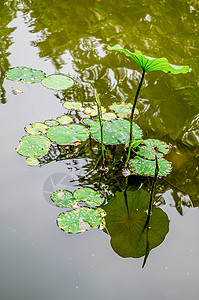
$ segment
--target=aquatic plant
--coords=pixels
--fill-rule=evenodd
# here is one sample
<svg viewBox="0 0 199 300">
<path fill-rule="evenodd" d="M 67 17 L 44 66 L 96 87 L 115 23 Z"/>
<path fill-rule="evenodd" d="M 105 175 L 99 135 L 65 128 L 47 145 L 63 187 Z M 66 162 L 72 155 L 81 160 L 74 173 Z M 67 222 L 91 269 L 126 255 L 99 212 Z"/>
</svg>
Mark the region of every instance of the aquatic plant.
<svg viewBox="0 0 199 300">
<path fill-rule="evenodd" d="M 71 210 L 60 214 L 57 219 L 57 223 L 60 228 L 69 233 L 80 233 L 85 231 L 91 228 L 97 227 L 101 225 L 102 230 L 104 222 L 103 219 L 106 214 L 104 210 L 100 208 L 95 208 L 101 205 L 105 200 L 100 194 L 100 193 L 90 188 L 81 188 L 76 190 L 73 194 L 66 190 L 59 190 L 55 192 L 51 195 L 51 199 L 58 207 L 67 208 L 74 208 Z"/>
<path fill-rule="evenodd" d="M 179 66 L 171 64 L 169 62 L 165 57 L 159 58 L 153 58 L 142 54 L 141 51 L 137 51 L 133 53 L 126 49 L 124 49 L 119 45 L 118 44 L 112 47 L 108 46 L 107 49 L 110 50 L 119 51 L 125 53 L 125 55 L 132 58 L 142 69 L 142 75 L 136 92 L 130 117 L 130 135 L 129 140 L 128 153 L 125 165 L 126 169 L 130 158 L 131 149 L 133 138 L 132 130 L 132 126 L 133 118 L 138 98 L 142 85 L 146 71 L 164 71 L 165 73 L 178 74 L 182 73 L 185 74 L 191 71 L 191 69 L 187 66 Z"/>
</svg>

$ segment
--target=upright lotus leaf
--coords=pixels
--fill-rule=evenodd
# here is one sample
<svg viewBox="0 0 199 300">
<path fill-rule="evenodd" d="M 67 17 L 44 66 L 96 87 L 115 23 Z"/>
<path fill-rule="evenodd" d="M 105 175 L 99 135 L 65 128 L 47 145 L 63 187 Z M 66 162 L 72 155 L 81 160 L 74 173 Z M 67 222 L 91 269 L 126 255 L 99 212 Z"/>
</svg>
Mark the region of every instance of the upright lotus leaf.
<svg viewBox="0 0 199 300">
<path fill-rule="evenodd" d="M 72 207 L 72 205 L 74 205 L 76 201 L 74 197 L 71 192 L 70 192 L 66 190 L 59 190 L 51 194 L 51 200 L 59 207 L 64 207 L 69 208 L 67 207 Z"/>
<path fill-rule="evenodd" d="M 126 120 L 113 120 L 109 121 L 103 121 L 103 132 L 104 144 L 124 144 L 128 141 L 129 137 L 130 126 L 130 122 Z M 93 138 L 100 142 L 101 142 L 100 126 L 99 122 L 95 120 L 91 123 L 89 120 L 90 126 L 91 126 L 89 130 Z M 140 140 L 142 136 L 142 131 L 141 129 L 137 124 L 133 123 L 133 136 L 135 140 Z M 86 121 L 88 123 L 87 118 Z"/>
<path fill-rule="evenodd" d="M 100 193 L 90 188 L 80 188 L 75 191 L 73 195 L 77 201 L 81 201 L 85 202 L 88 206 L 93 206 L 91 207 L 99 206 L 106 200 L 100 196 Z"/>
<path fill-rule="evenodd" d="M 30 68 L 24 67 L 17 67 L 9 70 L 6 75 L 8 79 L 12 80 L 13 81 L 20 81 L 24 83 L 37 83 L 42 81 L 45 77 L 45 75 L 43 71 Z"/>
<path fill-rule="evenodd" d="M 136 156 L 132 159 L 130 159 L 129 163 L 131 171 L 139 175 L 146 176 L 154 176 L 156 165 L 156 161 L 154 160 L 150 160 L 139 157 L 140 156 Z M 161 177 L 167 176 L 170 173 L 172 169 L 171 163 L 166 160 L 167 159 L 161 158 L 159 160 L 158 158 L 159 168 L 160 168 L 159 171 L 158 176 Z"/>
<path fill-rule="evenodd" d="M 60 214 L 57 219 L 57 223 L 60 228 L 66 232 L 71 233 L 78 233 L 85 232 L 89 227 L 85 226 L 85 223 L 88 223 L 92 228 L 96 227 L 100 225 L 102 220 L 102 217 L 100 213 L 97 209 L 93 209 L 85 207 L 80 207 L 80 208 L 63 213 Z"/>
<path fill-rule="evenodd" d="M 87 107 L 84 109 L 85 113 L 91 116 L 97 116 L 98 114 L 98 110 L 97 105 L 95 105 L 91 108 L 92 107 Z M 101 108 L 101 110 L 102 114 L 106 112 L 106 107 L 105 109 L 102 105 Z"/>
<path fill-rule="evenodd" d="M 42 85 L 50 89 L 57 90 L 63 90 L 67 89 L 72 86 L 73 86 L 74 82 L 73 79 L 70 78 L 64 75 L 60 74 L 53 74 L 55 75 L 50 75 L 42 80 Z"/>
<path fill-rule="evenodd" d="M 49 127 L 49 126 L 43 123 L 37 122 L 36 123 L 32 123 L 30 126 L 26 127 L 25 126 L 25 130 L 27 133 L 37 135 L 42 133 L 46 133 L 46 132 Z"/>
<path fill-rule="evenodd" d="M 57 126 L 53 126 L 48 129 L 47 134 L 48 138 L 52 141 L 57 143 L 63 145 L 71 144 L 78 141 L 83 141 L 87 139 L 89 135 L 88 131 L 84 126 L 77 124 L 70 124 L 66 126 L 59 125 Z"/>
<path fill-rule="evenodd" d="M 83 111 L 83 109 L 84 111 L 83 106 L 81 102 L 69 101 L 67 101 L 63 103 L 63 107 L 70 110 L 75 109 L 73 110 L 78 110 Z"/>
<path fill-rule="evenodd" d="M 164 142 L 154 139 L 147 139 L 149 140 L 144 140 L 141 145 L 137 148 L 136 154 L 150 160 L 155 160 L 155 156 L 157 156 L 159 158 L 164 157 L 162 156 L 168 153 L 170 149 L 170 145 L 168 145 Z"/>
<path fill-rule="evenodd" d="M 143 70 L 148 71 L 163 71 L 166 73 L 178 74 L 182 73 L 185 74 L 191 71 L 191 67 L 190 69 L 189 66 L 179 66 L 171 64 L 169 62 L 166 57 L 158 58 L 153 58 L 142 54 L 141 51 L 137 51 L 133 53 L 126 49 L 123 49 L 120 45 L 116 45 L 112 47 L 108 46 L 107 49 L 110 50 L 114 50 L 119 51 L 125 53 L 125 55 L 131 57 Z"/>
<path fill-rule="evenodd" d="M 68 124 L 74 121 L 73 120 L 71 117 L 64 115 L 59 117 L 56 119 L 60 124 Z"/>
<path fill-rule="evenodd" d="M 106 226 L 111 238 L 111 245 L 114 251 L 119 255 L 123 257 L 132 257 L 136 258 L 144 256 L 146 253 L 146 243 L 148 240 L 149 246 L 149 251 L 162 243 L 169 230 L 169 221 L 165 212 L 160 208 L 153 205 L 150 220 L 148 232 L 146 228 L 147 212 L 149 205 L 150 194 L 143 190 L 138 190 L 134 192 L 128 190 L 126 194 L 123 192 L 117 192 L 114 197 L 109 200 L 107 205 L 103 206 L 107 214 L 105 218 Z"/>
<path fill-rule="evenodd" d="M 44 123 L 50 127 L 52 126 L 59 125 L 59 122 L 58 122 L 54 120 L 50 119 L 51 120 L 46 120 Z"/>
<path fill-rule="evenodd" d="M 118 117 L 123 118 L 130 118 L 131 112 L 133 105 L 130 103 L 124 103 L 126 102 L 118 103 L 114 102 L 111 106 L 109 106 L 111 110 L 114 110 Z M 139 113 L 137 109 L 135 108 L 134 114 L 137 115 Z"/>
<path fill-rule="evenodd" d="M 26 159 L 26 163 L 31 166 L 34 166 L 39 165 L 39 160 L 37 158 L 33 157 L 29 157 Z"/>
<path fill-rule="evenodd" d="M 21 139 L 20 144 L 17 148 L 16 151 L 20 154 L 26 157 L 36 157 L 43 156 L 48 153 L 51 144 L 50 140 L 47 137 L 39 135 L 27 135 L 29 136 L 25 136 Z"/>
</svg>

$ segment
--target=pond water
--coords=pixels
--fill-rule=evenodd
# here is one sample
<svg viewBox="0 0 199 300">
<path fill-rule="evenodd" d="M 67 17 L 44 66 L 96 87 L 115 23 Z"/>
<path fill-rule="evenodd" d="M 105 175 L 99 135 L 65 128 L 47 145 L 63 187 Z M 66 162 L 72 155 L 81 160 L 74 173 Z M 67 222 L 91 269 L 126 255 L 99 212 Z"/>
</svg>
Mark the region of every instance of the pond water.
<svg viewBox="0 0 199 300">
<path fill-rule="evenodd" d="M 122 1 L 102 0 L 76 1 L 52 0 L 26 0 L 6 1 L 2 0 L 0 4 L 0 93 L 1 105 L 0 114 L 1 132 L 1 194 L 0 227 L 1 244 L 0 251 L 1 266 L 0 283 L 0 300 L 69 299 L 129 299 L 165 299 L 196 300 L 199 296 L 198 280 L 199 272 L 198 264 L 199 240 L 197 232 L 199 224 L 199 177 L 198 173 L 199 109 L 198 95 L 199 79 L 198 75 L 199 39 L 199 1 L 128 0 Z M 140 50 L 145 54 L 152 57 L 167 57 L 172 64 L 181 65 L 189 65 L 192 69 L 191 73 L 175 75 L 158 72 L 147 72 L 137 105 L 139 112 L 135 122 L 143 128 L 144 138 L 156 138 L 174 145 L 166 158 L 172 162 L 173 170 L 166 178 L 171 184 L 161 179 L 157 182 L 155 202 L 167 215 L 170 221 L 168 233 L 162 244 L 150 251 L 145 267 L 142 268 L 143 258 L 123 258 L 114 251 L 110 243 L 110 236 L 96 228 L 81 234 L 68 234 L 60 230 L 56 223 L 57 216 L 64 210 L 51 203 L 50 194 L 57 189 L 67 189 L 73 192 L 76 188 L 88 186 L 96 189 L 100 186 L 102 193 L 108 198 L 123 189 L 122 179 L 111 171 L 109 180 L 101 179 L 97 168 L 93 175 L 85 176 L 93 168 L 100 152 L 93 141 L 93 159 L 90 155 L 90 149 L 87 144 L 80 155 L 72 155 L 73 148 L 67 153 L 43 161 L 40 166 L 31 167 L 26 164 L 25 159 L 16 152 L 21 137 L 25 135 L 24 128 L 31 123 L 44 121 L 65 114 L 66 110 L 62 105 L 62 100 L 74 100 L 93 105 L 95 101 L 94 89 L 97 89 L 103 106 L 107 108 L 114 102 L 132 101 L 141 76 L 141 70 L 135 62 L 121 53 L 107 51 L 107 45 L 119 44 L 131 51 Z M 75 80 L 75 84 L 72 88 L 59 92 L 47 89 L 40 84 L 27 84 L 6 80 L 6 73 L 11 67 L 24 66 L 42 70 L 48 75 L 56 73 L 66 74 Z M 135 190 L 139 185 L 150 192 L 151 180 L 130 175 L 129 190 Z M 13 95 L 12 89 L 21 89 L 24 93 Z"/>
</svg>

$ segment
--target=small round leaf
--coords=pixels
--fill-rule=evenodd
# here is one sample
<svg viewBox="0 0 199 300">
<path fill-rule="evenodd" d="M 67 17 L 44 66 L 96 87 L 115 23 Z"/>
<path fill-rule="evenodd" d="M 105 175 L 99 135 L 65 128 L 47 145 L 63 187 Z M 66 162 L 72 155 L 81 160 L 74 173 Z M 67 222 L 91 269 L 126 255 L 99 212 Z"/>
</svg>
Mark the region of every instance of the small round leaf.
<svg viewBox="0 0 199 300">
<path fill-rule="evenodd" d="M 50 89 L 57 90 L 63 90 L 68 88 L 72 86 L 73 86 L 74 82 L 73 79 L 70 78 L 64 75 L 58 74 L 53 74 L 55 75 L 50 75 L 42 80 L 42 85 Z"/>
<path fill-rule="evenodd" d="M 72 207 L 72 205 L 74 205 L 76 200 L 75 199 L 72 194 L 72 193 L 66 190 L 59 190 L 57 191 L 52 194 L 51 195 L 51 200 L 59 207 L 64 207 L 69 208 L 67 207 Z"/>
<path fill-rule="evenodd" d="M 33 69 L 25 67 L 17 67 L 9 70 L 6 75 L 8 79 L 12 80 L 13 81 L 20 81 L 24 83 L 36 83 L 41 81 L 45 76 L 44 72 L 40 70 Z"/>
<path fill-rule="evenodd" d="M 80 188 L 75 191 L 73 195 L 77 201 L 81 201 L 85 202 L 88 206 L 99 206 L 106 200 L 100 196 L 100 193 L 90 188 Z"/>
<path fill-rule="evenodd" d="M 49 150 L 51 144 L 50 140 L 46 137 L 39 135 L 27 135 L 29 136 L 25 136 L 21 139 L 20 144 L 17 148 L 16 151 L 20 154 L 26 157 L 35 157 L 44 156 Z"/>
</svg>

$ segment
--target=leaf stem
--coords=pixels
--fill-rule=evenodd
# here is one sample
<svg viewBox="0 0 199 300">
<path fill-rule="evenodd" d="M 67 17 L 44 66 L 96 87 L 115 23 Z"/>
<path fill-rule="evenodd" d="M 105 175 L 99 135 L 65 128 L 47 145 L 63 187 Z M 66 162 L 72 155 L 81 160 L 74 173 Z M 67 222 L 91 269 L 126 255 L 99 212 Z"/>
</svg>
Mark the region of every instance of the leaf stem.
<svg viewBox="0 0 199 300">
<path fill-rule="evenodd" d="M 103 135 L 103 125 L 101 117 L 102 118 L 101 102 L 100 102 L 96 89 L 95 91 L 95 95 L 97 106 L 98 112 L 98 116 L 100 125 L 101 137 L 101 143 L 102 159 L 102 171 L 106 170 L 105 169 L 105 157 L 104 150 Z"/>
</svg>

